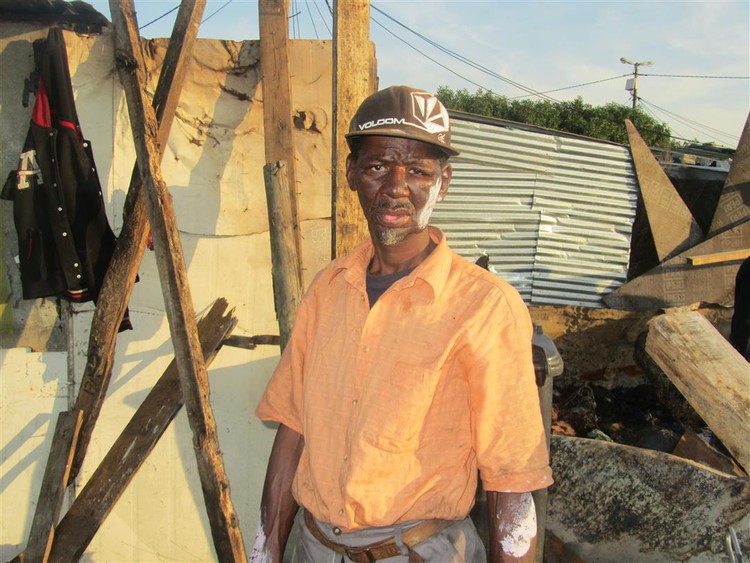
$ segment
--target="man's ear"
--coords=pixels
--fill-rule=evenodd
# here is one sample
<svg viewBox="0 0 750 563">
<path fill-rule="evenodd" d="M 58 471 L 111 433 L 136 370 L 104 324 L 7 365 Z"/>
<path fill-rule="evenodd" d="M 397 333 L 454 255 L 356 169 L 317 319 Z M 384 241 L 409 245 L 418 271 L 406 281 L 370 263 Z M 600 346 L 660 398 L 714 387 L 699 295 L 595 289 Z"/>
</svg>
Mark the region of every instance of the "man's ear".
<svg viewBox="0 0 750 563">
<path fill-rule="evenodd" d="M 442 201 L 447 193 L 452 176 L 452 166 L 450 163 L 446 163 L 443 168 L 441 174 L 441 187 L 440 191 L 438 195 L 438 201 Z"/>
<path fill-rule="evenodd" d="M 348 154 L 346 161 L 346 177 L 349 188 L 353 191 L 357 190 L 356 186 L 354 183 L 354 162 L 351 154 Z"/>
</svg>

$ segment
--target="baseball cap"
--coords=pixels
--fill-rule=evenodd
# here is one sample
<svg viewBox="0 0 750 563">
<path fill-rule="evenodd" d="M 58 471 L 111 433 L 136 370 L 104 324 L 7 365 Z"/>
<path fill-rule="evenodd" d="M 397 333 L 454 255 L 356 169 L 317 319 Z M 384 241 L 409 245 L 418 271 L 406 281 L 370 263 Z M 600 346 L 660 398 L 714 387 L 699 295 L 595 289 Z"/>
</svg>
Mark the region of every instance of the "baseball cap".
<svg viewBox="0 0 750 563">
<path fill-rule="evenodd" d="M 448 112 L 441 102 L 431 93 L 407 86 L 399 85 L 381 90 L 371 95 L 362 102 L 350 123 L 349 132 L 344 135 L 347 141 L 357 137 L 380 135 L 417 140 L 437 146 L 446 153 L 452 156 L 458 155 L 459 151 L 451 146 L 451 130 Z"/>
</svg>

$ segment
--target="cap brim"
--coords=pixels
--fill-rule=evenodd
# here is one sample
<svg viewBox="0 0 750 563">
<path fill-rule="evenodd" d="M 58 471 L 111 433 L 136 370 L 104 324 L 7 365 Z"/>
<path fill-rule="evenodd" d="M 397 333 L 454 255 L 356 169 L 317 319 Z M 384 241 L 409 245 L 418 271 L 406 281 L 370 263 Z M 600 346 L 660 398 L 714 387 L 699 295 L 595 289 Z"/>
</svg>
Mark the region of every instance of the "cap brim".
<svg viewBox="0 0 750 563">
<path fill-rule="evenodd" d="M 361 132 L 350 132 L 345 134 L 345 139 L 349 140 L 353 138 L 371 136 L 383 136 L 403 138 L 423 142 L 431 145 L 441 150 L 450 156 L 456 156 L 461 153 L 450 145 L 437 143 L 417 135 L 411 135 L 399 129 L 375 129 Z"/>
</svg>

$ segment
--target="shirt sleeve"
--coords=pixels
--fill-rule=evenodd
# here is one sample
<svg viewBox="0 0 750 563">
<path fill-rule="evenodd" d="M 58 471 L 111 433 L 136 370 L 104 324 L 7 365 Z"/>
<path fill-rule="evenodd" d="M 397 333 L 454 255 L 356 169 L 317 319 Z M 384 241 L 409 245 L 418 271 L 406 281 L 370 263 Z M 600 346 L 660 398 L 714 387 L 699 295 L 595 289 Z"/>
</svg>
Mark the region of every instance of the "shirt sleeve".
<svg viewBox="0 0 750 563">
<path fill-rule="evenodd" d="M 552 478 L 531 353 L 532 325 L 526 306 L 516 291 L 509 286 L 494 303 L 484 308 L 468 335 L 470 353 L 468 378 L 474 443 L 480 475 L 485 489 L 500 492 L 527 492 L 550 486 Z"/>
</svg>

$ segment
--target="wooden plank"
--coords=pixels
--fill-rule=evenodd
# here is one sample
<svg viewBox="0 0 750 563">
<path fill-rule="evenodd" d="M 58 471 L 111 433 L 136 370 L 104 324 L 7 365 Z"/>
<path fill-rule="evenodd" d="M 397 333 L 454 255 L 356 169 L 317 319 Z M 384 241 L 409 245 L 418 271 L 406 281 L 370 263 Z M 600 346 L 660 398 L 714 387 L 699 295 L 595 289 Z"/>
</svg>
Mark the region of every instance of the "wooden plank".
<svg viewBox="0 0 750 563">
<path fill-rule="evenodd" d="M 92 320 L 87 355 L 87 360 L 82 377 L 75 408 L 83 412 L 83 422 L 69 478 L 71 483 L 76 477 L 83 463 L 92 432 L 99 415 L 110 382 L 118 329 L 125 313 L 146 244 L 148 229 L 145 204 L 138 168 L 134 165 L 123 211 L 123 226 L 101 288 Z M 161 157 L 165 149 L 197 35 L 206 0 L 183 0 L 178 12 L 169 45 L 162 66 L 153 101 L 159 126 L 158 133 L 158 145 Z"/>
<path fill-rule="evenodd" d="M 679 194 L 630 120 L 625 120 L 632 155 L 639 186 L 659 260 L 664 261 L 690 248 L 703 240 L 703 233 Z"/>
<path fill-rule="evenodd" d="M 727 177 L 709 230 L 708 237 L 712 237 L 745 221 L 750 218 L 750 112 L 747 118 Z"/>
<path fill-rule="evenodd" d="M 145 69 L 133 0 L 109 0 L 115 31 L 115 60 L 125 92 L 141 178 L 144 185 L 147 212 L 155 248 L 157 265 L 188 418 L 193 435 L 198 469 L 215 548 L 220 561 L 246 561 L 246 555 L 237 516 L 230 496 L 228 479 L 225 472 L 209 397 L 210 393 L 204 360 L 200 347 L 185 263 L 171 197 L 160 171 L 156 118 L 145 91 Z"/>
<path fill-rule="evenodd" d="M 636 310 L 653 310 L 660 308 L 683 306 L 690 305 L 697 302 L 714 303 L 725 306 L 732 306 L 734 299 L 735 279 L 737 271 L 737 263 L 717 263 L 707 264 L 699 268 L 692 267 L 688 262 L 689 257 L 733 251 L 750 247 L 750 218 L 748 220 L 701 243 L 655 267 L 627 283 L 604 297 L 604 301 L 609 307 Z"/>
<path fill-rule="evenodd" d="M 291 334 L 298 307 L 302 299 L 303 289 L 300 277 L 290 274 L 299 270 L 300 261 L 294 244 L 293 213 L 293 199 L 288 186 L 288 171 L 289 167 L 285 161 L 279 161 L 274 164 L 265 164 L 264 174 L 270 232 L 272 265 L 272 274 L 275 306 L 279 324 L 281 349 L 285 348 Z"/>
<path fill-rule="evenodd" d="M 344 136 L 348 130 L 350 121 L 360 103 L 376 89 L 375 63 L 374 48 L 369 38 L 370 22 L 370 0 L 334 0 L 333 5 L 334 20 L 333 25 L 333 108 L 332 201 L 332 215 L 334 222 L 332 230 L 332 258 L 345 255 L 355 246 L 369 236 L 365 219 L 361 211 L 356 192 L 350 191 L 346 177 L 346 158 L 349 152 Z"/>
<path fill-rule="evenodd" d="M 286 162 L 286 175 L 288 180 L 284 187 L 289 193 L 288 197 L 291 202 L 291 212 L 287 217 L 292 233 L 289 243 L 294 244 L 297 262 L 285 264 L 288 268 L 286 276 L 296 275 L 299 285 L 303 286 L 302 273 L 302 249 L 297 198 L 298 186 L 296 176 L 296 161 L 293 138 L 292 109 L 289 62 L 288 13 L 287 0 L 259 0 L 260 64 L 262 73 L 265 159 L 269 165 L 281 161 Z M 277 301 L 277 312 L 280 305 Z"/>
<path fill-rule="evenodd" d="M 59 519 L 69 474 L 78 436 L 82 421 L 82 412 L 77 410 L 61 412 L 58 416 L 54 435 L 60 438 L 53 442 L 48 459 L 25 553 L 25 559 L 29 561 L 47 563 L 55 531 L 55 526 Z"/>
<path fill-rule="evenodd" d="M 750 386 L 750 365 L 704 317 L 695 311 L 686 311 L 657 316 L 649 322 L 646 350 L 745 470 L 750 469 Z"/>
<path fill-rule="evenodd" d="M 750 257 L 750 249 L 743 249 L 741 250 L 731 251 L 708 254 L 688 257 L 688 262 L 693 266 L 698 266 L 727 262 L 741 261 L 749 257 Z"/>
<path fill-rule="evenodd" d="M 183 401 L 176 361 L 172 361 L 105 456 L 57 527 L 50 559 L 57 561 L 74 561 L 80 558 L 98 530 L 124 491 L 183 405 Z M 233 309 L 227 313 L 227 301 L 219 298 L 197 325 L 203 354 L 207 365 L 213 361 L 223 341 L 237 324 Z"/>
</svg>

